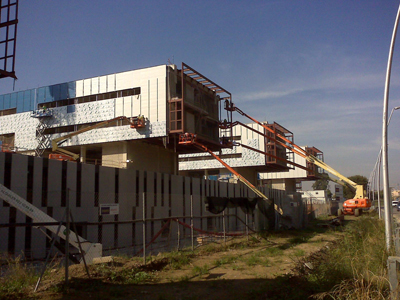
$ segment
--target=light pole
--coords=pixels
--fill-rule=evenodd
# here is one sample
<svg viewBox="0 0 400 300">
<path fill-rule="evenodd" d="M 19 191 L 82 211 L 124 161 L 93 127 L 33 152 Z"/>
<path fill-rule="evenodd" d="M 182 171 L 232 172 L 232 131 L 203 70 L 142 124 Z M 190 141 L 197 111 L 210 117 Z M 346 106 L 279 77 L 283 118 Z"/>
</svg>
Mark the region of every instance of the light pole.
<svg viewBox="0 0 400 300">
<path fill-rule="evenodd" d="M 379 219 L 381 219 L 381 214 L 380 193 L 380 173 L 382 158 L 382 146 L 379 152 L 375 166 L 370 176 L 370 180 L 371 186 L 376 188 L 376 185 L 375 180 L 379 181 L 378 182 L 377 186 L 378 208 Z M 398 106 L 393 108 L 390 115 L 388 119 L 387 126 L 389 126 L 392 115 L 394 111 L 400 109 L 400 106 Z M 374 188 L 372 188 L 373 196 L 374 199 Z"/>
<path fill-rule="evenodd" d="M 391 207 L 389 195 L 389 179 L 388 164 L 387 141 L 387 129 L 388 125 L 387 118 L 387 112 L 389 92 L 391 69 L 393 54 L 397 30 L 399 21 L 400 13 L 400 4 L 397 13 L 393 31 L 392 36 L 388 59 L 384 94 L 383 111 L 382 138 L 382 166 L 383 174 L 384 194 L 385 216 L 385 233 L 386 245 L 387 251 L 390 251 L 391 246 L 392 242 L 392 222 Z"/>
</svg>

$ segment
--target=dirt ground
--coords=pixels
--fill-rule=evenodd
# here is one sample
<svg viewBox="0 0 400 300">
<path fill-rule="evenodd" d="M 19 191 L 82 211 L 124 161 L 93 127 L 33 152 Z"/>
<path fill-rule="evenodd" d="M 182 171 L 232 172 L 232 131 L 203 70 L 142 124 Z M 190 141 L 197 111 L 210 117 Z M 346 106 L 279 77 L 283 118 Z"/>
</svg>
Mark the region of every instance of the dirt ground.
<svg viewBox="0 0 400 300">
<path fill-rule="evenodd" d="M 153 257 L 144 266 L 141 258 L 134 259 L 115 256 L 113 262 L 105 265 L 92 265 L 89 269 L 91 276 L 90 280 L 82 265 L 71 266 L 69 270 L 70 276 L 68 288 L 64 286 L 65 269 L 52 270 L 41 283 L 37 292 L 30 295 L 35 299 L 160 299 L 171 299 L 177 300 L 192 299 L 306 299 L 312 292 L 306 291 L 300 276 L 293 270 L 299 266 L 307 264 L 307 257 L 323 248 L 330 247 L 332 242 L 339 239 L 342 234 L 341 227 L 332 227 L 328 228 L 324 225 L 316 231 L 289 231 L 278 233 L 274 233 L 266 237 L 254 236 L 248 238 L 236 238 L 228 241 L 226 245 L 221 241 L 220 245 L 212 244 L 199 246 L 194 255 L 189 251 L 181 251 L 182 258 L 170 259 L 163 254 Z M 134 283 L 124 280 L 129 277 L 133 278 Z M 177 266 L 182 259 L 187 261 Z M 304 298 L 300 294 L 304 292 Z"/>
</svg>

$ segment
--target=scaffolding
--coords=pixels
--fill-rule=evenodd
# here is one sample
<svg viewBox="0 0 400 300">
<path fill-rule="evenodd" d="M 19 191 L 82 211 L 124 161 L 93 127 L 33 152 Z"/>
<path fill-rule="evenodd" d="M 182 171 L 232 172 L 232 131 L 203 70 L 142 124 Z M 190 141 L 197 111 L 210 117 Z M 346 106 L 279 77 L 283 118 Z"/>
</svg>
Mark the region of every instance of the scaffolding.
<svg viewBox="0 0 400 300">
<path fill-rule="evenodd" d="M 35 150 L 35 155 L 38 157 L 42 157 L 46 149 L 50 147 L 51 142 L 50 140 L 44 132 L 49 126 L 50 121 L 53 115 L 51 110 L 45 108 L 43 109 L 39 109 L 32 112 L 31 117 L 36 118 L 39 120 L 39 121 L 36 128 L 36 136 L 37 146 Z"/>
</svg>

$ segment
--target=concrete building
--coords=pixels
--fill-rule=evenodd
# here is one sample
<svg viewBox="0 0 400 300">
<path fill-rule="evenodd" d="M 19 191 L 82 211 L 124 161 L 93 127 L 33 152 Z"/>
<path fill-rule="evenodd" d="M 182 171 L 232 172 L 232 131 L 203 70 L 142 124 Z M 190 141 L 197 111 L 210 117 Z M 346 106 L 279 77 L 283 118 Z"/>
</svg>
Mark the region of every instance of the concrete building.
<svg viewBox="0 0 400 300">
<path fill-rule="evenodd" d="M 68 202 L 76 221 L 80 223 L 79 234 L 91 241 L 103 244 L 103 249 L 110 251 L 121 249 L 139 250 L 148 238 L 141 235 L 142 228 L 135 224 L 144 218 L 150 223 L 146 230 L 147 237 L 153 237 L 163 227 L 165 219 L 176 217 L 187 223 L 193 210 L 196 228 L 220 231 L 224 226 L 225 216 L 216 217 L 209 209 L 210 199 L 232 201 L 221 206 L 228 216 L 226 221 L 230 230 L 243 230 L 240 220 L 246 219 L 247 224 L 256 229 L 278 228 L 286 222 L 293 227 L 302 227 L 305 221 L 304 208 L 298 193 L 289 189 L 276 189 L 265 186 L 259 188 L 274 204 L 269 206 L 245 185 L 203 180 L 203 175 L 227 173 L 220 163 L 192 144 L 180 143 L 186 132 L 195 135 L 196 141 L 211 151 L 218 152 L 224 160 L 250 181 L 257 184 L 259 173 L 289 171 L 292 154 L 271 139 L 279 133 L 289 139 L 293 139 L 293 133 L 276 123 L 266 124 L 272 131 L 267 132 L 261 125 L 232 122 L 232 111 L 222 114 L 222 110 L 233 106 L 230 93 L 183 62 L 180 69 L 174 65 L 163 65 L 90 78 L 12 93 L 0 96 L 0 183 L 57 220 L 61 220 Z M 44 258 L 50 242 L 34 227 L 3 226 L 0 230 L 0 240 L 8 242 L 1 244 L 0 251 L 16 254 L 23 252 L 33 258 Z M 59 145 L 68 152 L 79 154 L 79 163 L 47 159 L 51 151 L 51 140 L 73 134 Z M 31 219 L 0 200 L 0 215 L 5 224 L 31 223 Z M 119 206 L 117 215 L 102 215 L 98 213 L 102 205 Z M 125 117 L 99 128 L 91 128 L 120 116 Z M 141 117 L 145 119 L 144 126 L 134 127 L 133 123 Z M 284 211 L 283 217 L 275 212 L 274 205 Z M 164 237 L 164 243 L 169 243 L 169 234 Z M 180 240 L 180 234 L 176 230 L 175 239 Z M 225 126 L 226 122 L 239 126 Z M 183 176 L 178 176 L 178 166 Z"/>
<path fill-rule="evenodd" d="M 14 151 L 26 154 L 46 157 L 50 152 L 51 140 L 83 129 L 120 116 L 128 118 L 68 138 L 61 146 L 69 151 L 80 155 L 80 161 L 122 168 L 129 168 L 134 165 L 136 169 L 178 174 L 178 153 L 197 152 L 197 148 L 179 145 L 179 135 L 186 132 L 195 133 L 200 141 L 216 151 L 221 149 L 218 133 L 220 106 L 220 100 L 231 101 L 231 94 L 187 65 L 183 63 L 180 70 L 176 65 L 163 65 L 84 79 L 2 95 L 0 95 L 0 140 L 3 151 Z M 139 116 L 145 117 L 145 128 L 131 128 L 131 120 Z"/>
<path fill-rule="evenodd" d="M 293 159 L 293 163 L 295 163 L 290 170 L 283 172 L 270 172 L 268 173 L 264 172 L 259 174 L 260 181 L 265 184 L 277 189 L 289 190 L 293 192 L 301 190 L 301 182 L 306 181 L 316 180 L 320 178 L 320 174 L 324 172 L 320 168 L 313 164 L 309 162 L 303 157 L 295 155 Z M 302 148 L 308 153 L 314 156 L 323 161 L 323 153 L 318 148 L 304 146 L 300 148 Z"/>
<path fill-rule="evenodd" d="M 270 139 L 271 133 L 267 133 L 265 128 L 256 123 L 246 124 L 239 123 L 232 128 L 232 139 L 233 145 L 228 148 L 223 148 L 219 154 L 220 158 L 254 185 L 259 184 L 259 172 L 283 172 L 291 169 L 286 160 L 293 161 L 293 153 L 289 152 L 282 146 Z M 235 176 L 228 171 L 223 165 L 209 154 L 204 152 L 195 154 L 181 154 L 179 157 L 179 166 L 180 174 L 193 177 L 214 176 L 218 176 L 218 179 L 229 181 L 235 181 Z M 293 139 L 293 133 L 276 123 L 270 124 L 266 121 L 265 124 L 275 132 L 273 133 L 279 133 L 289 139 Z M 220 133 L 221 139 L 225 138 L 223 130 Z"/>
</svg>

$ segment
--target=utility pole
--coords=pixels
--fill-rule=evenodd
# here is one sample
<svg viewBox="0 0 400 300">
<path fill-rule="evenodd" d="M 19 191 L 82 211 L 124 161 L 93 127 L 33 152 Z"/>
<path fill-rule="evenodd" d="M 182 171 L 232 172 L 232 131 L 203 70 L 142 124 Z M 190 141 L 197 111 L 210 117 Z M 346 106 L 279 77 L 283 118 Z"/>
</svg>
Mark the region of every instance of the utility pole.
<svg viewBox="0 0 400 300">
<path fill-rule="evenodd" d="M 389 192 L 389 179 L 388 162 L 387 139 L 387 132 L 388 124 L 387 120 L 388 114 L 388 105 L 389 91 L 392 61 L 395 42 L 399 20 L 400 12 L 400 4 L 399 6 L 392 35 L 391 43 L 389 52 L 384 93 L 383 114 L 382 139 L 382 161 L 384 193 L 385 221 L 385 230 L 386 246 L 388 251 L 390 250 L 392 242 L 392 209 L 390 201 Z"/>
</svg>

